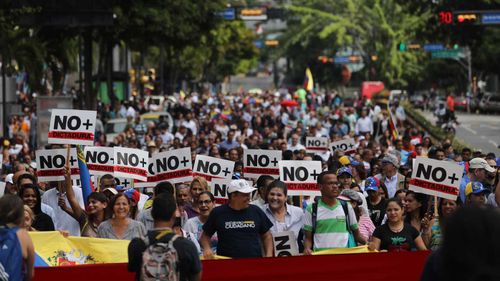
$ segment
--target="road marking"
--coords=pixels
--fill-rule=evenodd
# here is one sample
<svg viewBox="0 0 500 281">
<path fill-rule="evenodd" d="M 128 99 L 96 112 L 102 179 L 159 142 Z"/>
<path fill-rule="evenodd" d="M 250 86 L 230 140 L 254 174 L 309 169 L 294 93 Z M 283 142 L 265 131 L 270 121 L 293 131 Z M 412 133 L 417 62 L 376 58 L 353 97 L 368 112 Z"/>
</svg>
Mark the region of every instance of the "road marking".
<svg viewBox="0 0 500 281">
<path fill-rule="evenodd" d="M 498 144 L 495 142 L 491 140 L 489 140 L 489 144 L 490 143 L 494 146 L 496 147 L 494 148 L 498 148 Z"/>
<path fill-rule="evenodd" d="M 473 134 L 476 135 L 477 135 L 477 132 L 474 130 L 470 128 L 469 129 L 469 125 L 462 125 L 461 127 Z"/>
<path fill-rule="evenodd" d="M 486 124 L 481 124 L 480 127 L 484 128 L 488 128 L 493 130 L 497 130 L 500 129 L 496 126 L 494 126 Z"/>
</svg>

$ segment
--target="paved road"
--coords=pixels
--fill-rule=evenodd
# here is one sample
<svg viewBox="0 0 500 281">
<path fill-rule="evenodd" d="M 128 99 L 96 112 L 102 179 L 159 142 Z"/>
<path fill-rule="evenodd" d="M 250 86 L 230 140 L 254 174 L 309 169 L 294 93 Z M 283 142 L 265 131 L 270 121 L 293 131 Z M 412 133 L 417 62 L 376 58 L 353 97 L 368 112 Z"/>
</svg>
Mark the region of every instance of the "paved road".
<svg viewBox="0 0 500 281">
<path fill-rule="evenodd" d="M 457 137 L 463 140 L 474 148 L 479 149 L 484 152 L 493 152 L 498 155 L 500 155 L 500 150 L 498 147 L 500 144 L 500 115 L 482 115 L 462 113 L 457 113 L 458 120 L 460 123 L 456 131 Z M 436 118 L 432 115 L 430 111 L 423 112 L 423 114 L 427 119 L 432 121 L 435 125 Z"/>
</svg>

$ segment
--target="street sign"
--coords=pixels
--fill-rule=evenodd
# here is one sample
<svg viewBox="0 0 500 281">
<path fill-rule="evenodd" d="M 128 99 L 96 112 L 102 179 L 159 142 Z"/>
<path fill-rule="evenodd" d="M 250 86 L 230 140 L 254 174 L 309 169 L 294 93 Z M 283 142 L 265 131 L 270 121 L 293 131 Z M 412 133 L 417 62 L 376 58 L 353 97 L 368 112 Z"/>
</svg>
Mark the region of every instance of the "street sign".
<svg viewBox="0 0 500 281">
<path fill-rule="evenodd" d="M 225 20 L 235 20 L 236 16 L 235 8 L 226 8 L 224 11 L 220 12 L 217 13 L 217 15 L 221 17 Z"/>
<path fill-rule="evenodd" d="M 430 52 L 441 51 L 445 49 L 445 47 L 441 44 L 424 44 L 423 49 L 425 50 L 423 51 Z"/>
<path fill-rule="evenodd" d="M 482 18 L 481 23 L 484 24 L 500 24 L 500 13 L 486 13 L 482 15 Z"/>
<path fill-rule="evenodd" d="M 454 59 L 458 59 L 460 55 L 460 50 L 443 50 L 441 51 L 432 52 L 431 54 L 431 58 L 434 59 L 447 59 L 445 58 Z"/>
</svg>

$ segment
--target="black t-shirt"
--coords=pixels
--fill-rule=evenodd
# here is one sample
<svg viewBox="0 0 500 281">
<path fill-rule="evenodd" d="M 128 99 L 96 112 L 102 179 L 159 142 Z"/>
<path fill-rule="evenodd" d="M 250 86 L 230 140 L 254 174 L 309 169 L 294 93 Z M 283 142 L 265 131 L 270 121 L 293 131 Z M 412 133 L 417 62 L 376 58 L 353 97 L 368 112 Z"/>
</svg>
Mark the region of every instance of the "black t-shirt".
<svg viewBox="0 0 500 281">
<path fill-rule="evenodd" d="M 375 226 L 380 226 L 382 223 L 385 213 L 387 205 L 387 200 L 383 198 L 381 200 L 378 204 L 374 205 L 370 202 L 369 197 L 366 197 L 367 207 L 368 208 L 370 217 L 372 221 Z"/>
<path fill-rule="evenodd" d="M 179 265 L 180 280 L 192 280 L 193 276 L 201 272 L 201 264 L 196 246 L 189 240 L 183 237 L 179 237 L 173 242 L 173 246 L 176 250 L 178 255 Z M 140 280 L 140 272 L 142 264 L 142 258 L 143 252 L 148 248 L 144 240 L 140 238 L 134 238 L 130 243 L 128 247 L 128 257 L 129 255 L 128 270 L 131 272 L 136 272 L 136 280 Z M 162 231 L 152 230 L 147 233 L 149 242 L 155 241 L 156 235 Z M 160 241 L 166 243 L 175 235 L 173 234 L 168 234 L 161 238 Z"/>
<path fill-rule="evenodd" d="M 380 250 L 386 250 L 390 252 L 410 251 L 415 249 L 416 247 L 414 240 L 419 236 L 419 232 L 415 228 L 409 224 L 405 223 L 403 229 L 398 233 L 393 232 L 389 227 L 387 223 L 380 226 L 375 229 L 373 236 L 381 240 Z"/>
<path fill-rule="evenodd" d="M 216 231 L 218 236 L 217 254 L 224 256 L 236 258 L 247 257 L 262 257 L 262 245 L 260 236 L 268 231 L 273 225 L 262 210 L 255 205 L 251 205 L 247 208 L 242 210 L 234 210 L 227 205 L 223 205 L 213 209 L 203 227 L 204 232 L 211 237 Z"/>
<path fill-rule="evenodd" d="M 38 231 L 54 231 L 55 229 L 54 224 L 50 216 L 42 212 L 40 212 L 40 213 L 36 215 L 32 225 L 33 228 Z"/>
</svg>

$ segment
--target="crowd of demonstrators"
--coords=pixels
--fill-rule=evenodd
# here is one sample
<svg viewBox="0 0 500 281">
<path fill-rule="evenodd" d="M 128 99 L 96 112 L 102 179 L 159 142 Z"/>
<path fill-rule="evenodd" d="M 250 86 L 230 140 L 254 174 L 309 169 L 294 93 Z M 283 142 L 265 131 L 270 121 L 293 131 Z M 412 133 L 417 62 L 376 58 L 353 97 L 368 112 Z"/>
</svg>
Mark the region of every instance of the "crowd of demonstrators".
<svg viewBox="0 0 500 281">
<path fill-rule="evenodd" d="M 286 102 L 295 99 L 293 95 L 280 93 L 213 95 L 206 92 L 177 96 L 176 102 L 164 106 L 173 118 L 173 123 L 162 117 L 154 122 L 142 124 L 138 114 L 149 111 L 142 101 L 125 102 L 114 110 L 102 107 L 98 115 L 104 125 L 109 119 L 123 116 L 129 121 L 123 132 L 113 139 L 107 141 L 101 127 L 97 129 L 95 146 L 121 146 L 146 150 L 151 154 L 186 147 L 191 148 L 193 162 L 198 154 L 234 161 L 235 166 L 228 190 L 229 204 L 217 206 L 206 179 L 198 176 L 190 182 L 176 185 L 163 181 L 156 185 L 150 198 L 143 189 L 123 189 L 112 175 L 99 176 L 97 192 L 91 194 L 85 207 L 81 188 L 72 185 L 68 174 L 65 182 L 41 182 L 35 177 L 37 165 L 29 135 L 15 130 L 11 137 L 2 139 L 3 151 L 2 176 L 5 182 L 5 194 L 18 195 L 26 205 L 24 228 L 33 231 L 61 230 L 77 236 L 132 240 L 136 238 L 146 240 L 155 229 L 157 220 L 190 243 L 198 253 L 210 259 L 215 254 L 232 257 L 273 256 L 272 234 L 292 230 L 301 253 L 307 254 L 324 249 L 351 247 L 368 243 L 371 249 L 395 251 L 438 249 L 443 222 L 462 205 L 477 205 L 498 207 L 500 200 L 500 171 L 496 154 L 469 150 L 455 151 L 449 140 L 434 142 L 425 132 L 411 126 L 400 103 L 396 102 L 386 109 L 374 101 L 358 99 L 352 107 L 345 106 L 336 94 L 315 95 L 305 99 L 304 106 L 294 106 Z M 243 178 L 243 153 L 245 149 L 281 150 L 283 160 L 320 161 L 323 171 L 316 185 L 322 196 L 297 197 L 288 196 L 287 184 L 264 174 L 250 186 Z M 439 200 L 439 218 L 433 215 L 434 198 L 408 190 L 413 160 L 418 156 L 457 163 L 465 168 L 458 201 Z M 354 153 L 346 155 L 338 150 L 307 154 L 304 139 L 308 137 L 328 137 L 332 142 L 352 137 L 356 145 Z M 155 199 L 173 195 L 175 205 L 172 225 L 169 218 L 155 216 Z M 396 124 L 400 136 L 395 138 L 391 123 Z"/>
</svg>

